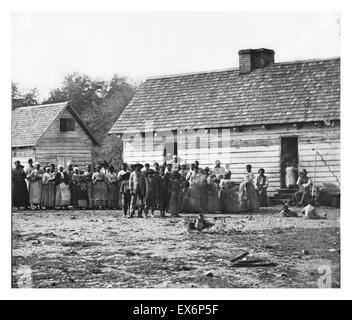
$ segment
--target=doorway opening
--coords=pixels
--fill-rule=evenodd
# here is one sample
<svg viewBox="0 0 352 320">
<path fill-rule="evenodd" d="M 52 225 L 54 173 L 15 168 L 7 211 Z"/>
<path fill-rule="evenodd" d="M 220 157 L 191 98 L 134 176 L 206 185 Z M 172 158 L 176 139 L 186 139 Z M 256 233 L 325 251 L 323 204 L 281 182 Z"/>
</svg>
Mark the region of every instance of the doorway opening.
<svg viewBox="0 0 352 320">
<path fill-rule="evenodd" d="M 280 167 L 280 182 L 281 188 L 288 188 L 290 187 L 286 185 L 286 167 L 288 166 L 292 166 L 298 169 L 298 137 L 281 137 L 281 144 Z"/>
</svg>

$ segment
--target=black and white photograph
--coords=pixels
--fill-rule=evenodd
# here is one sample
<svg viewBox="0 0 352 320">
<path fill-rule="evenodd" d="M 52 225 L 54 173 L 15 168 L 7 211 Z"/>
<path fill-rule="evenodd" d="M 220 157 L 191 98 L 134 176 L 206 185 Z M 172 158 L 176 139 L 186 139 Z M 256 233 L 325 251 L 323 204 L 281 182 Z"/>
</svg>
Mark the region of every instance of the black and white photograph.
<svg viewBox="0 0 352 320">
<path fill-rule="evenodd" d="M 11 11 L 11 155 L 3 169 L 11 172 L 11 213 L 4 210 L 2 214 L 11 215 L 11 290 L 36 289 L 223 289 L 340 289 L 343 285 L 341 274 L 340 200 L 341 196 L 341 102 L 340 63 L 341 11 L 85 11 Z"/>
</svg>

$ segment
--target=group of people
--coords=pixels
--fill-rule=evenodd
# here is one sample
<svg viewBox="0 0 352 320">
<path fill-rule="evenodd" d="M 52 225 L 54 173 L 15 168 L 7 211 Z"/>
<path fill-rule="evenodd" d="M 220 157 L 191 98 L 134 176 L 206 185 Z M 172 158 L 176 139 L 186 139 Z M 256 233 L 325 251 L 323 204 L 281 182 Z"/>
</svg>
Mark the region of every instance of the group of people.
<svg viewBox="0 0 352 320">
<path fill-rule="evenodd" d="M 176 155 L 173 159 L 162 165 L 156 162 L 152 165 L 136 163 L 131 165 L 124 163 L 119 171 L 115 173 L 115 168 L 104 161 L 96 165 L 93 172 L 90 164 L 83 170 L 70 163 L 65 171 L 62 165 L 56 170 L 54 163 L 42 169 L 39 163 L 34 164 L 30 158 L 26 167 L 22 166 L 19 160 L 15 162 L 15 167 L 12 171 L 12 200 L 14 208 L 52 209 L 69 208 L 116 209 L 121 206 L 125 216 L 132 217 L 137 213 L 138 217 L 154 215 L 155 210 L 159 210 L 162 217 L 169 211 L 173 217 L 183 212 L 192 212 L 209 213 L 214 212 L 233 213 L 257 209 L 261 206 L 268 206 L 267 188 L 270 182 L 263 169 L 259 170 L 256 178 L 253 173 L 251 165 L 247 165 L 243 181 L 239 186 L 231 180 L 231 171 L 224 168 L 218 159 L 215 163 L 214 168 L 200 168 L 197 160 L 188 167 L 184 162 L 178 163 Z"/>
</svg>

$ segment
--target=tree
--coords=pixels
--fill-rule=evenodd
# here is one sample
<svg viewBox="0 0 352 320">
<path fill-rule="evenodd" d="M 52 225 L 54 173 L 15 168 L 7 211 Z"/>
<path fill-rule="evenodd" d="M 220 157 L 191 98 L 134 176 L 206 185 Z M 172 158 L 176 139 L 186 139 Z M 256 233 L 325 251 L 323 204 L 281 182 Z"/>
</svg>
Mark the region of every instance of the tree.
<svg viewBox="0 0 352 320">
<path fill-rule="evenodd" d="M 127 78 L 116 75 L 116 73 L 110 81 L 98 80 L 93 80 L 87 75 L 77 73 L 73 73 L 65 76 L 62 86 L 51 91 L 48 99 L 43 103 L 53 103 L 67 101 L 73 106 L 90 129 L 96 136 L 103 146 L 94 149 L 94 156 L 95 162 L 102 160 L 110 161 L 115 164 L 119 163 L 122 153 L 122 145 L 120 140 L 112 137 L 107 136 L 109 130 L 132 98 L 136 91 L 137 85 L 130 82 Z"/>
<path fill-rule="evenodd" d="M 12 110 L 13 110 L 20 107 L 27 106 L 31 106 L 39 104 L 39 97 L 38 99 L 39 93 L 37 89 L 38 88 L 35 88 L 24 90 L 19 89 L 18 84 L 12 81 L 11 86 Z"/>
</svg>

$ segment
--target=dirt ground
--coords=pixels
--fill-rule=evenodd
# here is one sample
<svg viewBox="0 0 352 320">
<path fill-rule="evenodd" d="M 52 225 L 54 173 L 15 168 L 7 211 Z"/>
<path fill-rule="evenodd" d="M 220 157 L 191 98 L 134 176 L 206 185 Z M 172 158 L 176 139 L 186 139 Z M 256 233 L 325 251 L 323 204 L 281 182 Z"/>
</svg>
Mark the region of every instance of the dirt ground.
<svg viewBox="0 0 352 320">
<path fill-rule="evenodd" d="M 205 216 L 216 225 L 202 232 L 188 232 L 185 226 L 185 222 L 196 215 L 183 215 L 179 218 L 159 218 L 158 214 L 153 218 L 123 218 L 120 211 L 23 211 L 13 212 L 13 287 L 58 288 L 236 288 L 297 288 L 340 287 L 340 209 L 320 208 L 320 213 L 328 212 L 328 220 L 305 220 L 301 217 L 297 218 L 284 218 L 279 215 L 279 207 L 264 208 L 253 214 L 223 215 L 210 215 Z M 250 252 L 246 260 L 261 259 L 270 266 L 254 266 L 239 267 L 230 261 L 244 251 Z"/>
</svg>

